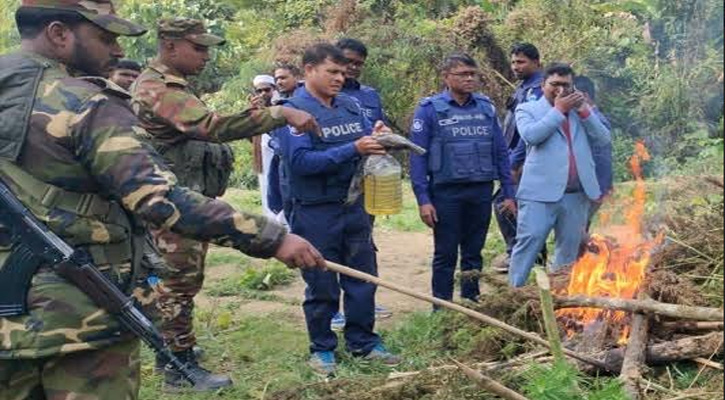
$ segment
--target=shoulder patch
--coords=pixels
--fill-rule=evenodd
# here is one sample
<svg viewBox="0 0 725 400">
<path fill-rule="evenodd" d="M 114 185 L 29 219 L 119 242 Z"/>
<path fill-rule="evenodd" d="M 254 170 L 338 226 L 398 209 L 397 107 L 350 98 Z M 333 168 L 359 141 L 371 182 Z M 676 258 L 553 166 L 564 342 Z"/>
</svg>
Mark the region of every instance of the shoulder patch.
<svg viewBox="0 0 725 400">
<path fill-rule="evenodd" d="M 421 119 L 414 119 L 412 125 L 412 131 L 415 132 L 419 132 L 423 131 L 424 125 L 424 121 Z"/>
<path fill-rule="evenodd" d="M 304 136 L 304 132 L 299 132 L 295 127 L 291 126 L 289 126 L 289 133 L 293 136 L 297 137 Z"/>
</svg>

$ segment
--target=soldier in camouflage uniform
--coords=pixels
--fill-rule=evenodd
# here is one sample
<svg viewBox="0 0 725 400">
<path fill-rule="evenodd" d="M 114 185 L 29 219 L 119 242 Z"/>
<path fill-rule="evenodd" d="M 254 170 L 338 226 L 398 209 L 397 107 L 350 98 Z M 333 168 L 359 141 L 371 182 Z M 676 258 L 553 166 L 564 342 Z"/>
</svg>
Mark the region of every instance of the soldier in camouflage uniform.
<svg viewBox="0 0 725 400">
<path fill-rule="evenodd" d="M 231 247 L 255 257 L 274 257 L 293 267 L 324 267 L 324 260 L 310 244 L 264 218 L 235 210 L 222 201 L 212 200 L 181 186 L 155 150 L 136 137 L 144 132 L 128 104 L 129 94 L 103 78 L 79 76 L 106 76 L 123 53 L 117 41 L 117 35 L 140 35 L 146 30 L 116 16 L 110 0 L 23 0 L 16 16 L 23 44 L 21 52 L 0 56 L 0 155 L 0 178 L 42 222 L 73 246 L 87 250 L 101 271 L 123 291 L 131 294 L 138 257 L 138 240 L 143 222 L 203 241 Z M 40 265 L 27 293 L 28 315 L 0 318 L 0 400 L 134 400 L 139 396 L 139 341 L 121 329 L 119 323 L 80 291 L 54 273 L 53 265 Z M 10 249 L 7 232 L 0 225 L 0 269 L 8 258 Z"/>
<path fill-rule="evenodd" d="M 259 135 L 284 125 L 285 121 L 293 117 L 288 108 L 274 107 L 247 110 L 238 114 L 224 116 L 213 112 L 191 91 L 187 78 L 202 72 L 209 59 L 210 48 L 224 44 L 224 39 L 208 32 L 202 21 L 188 18 L 174 18 L 160 21 L 158 26 L 159 54 L 142 73 L 131 88 L 133 109 L 146 131 L 150 133 L 155 147 L 163 155 L 182 184 L 206 196 L 214 198 L 223 194 L 233 165 L 232 154 L 227 142 Z M 169 268 L 162 276 L 162 284 L 158 304 L 161 316 L 161 333 L 174 352 L 191 354 L 196 341 L 192 323 L 194 298 L 202 288 L 204 273 L 204 264 L 208 243 L 188 239 L 168 229 L 152 230 L 156 245 L 164 257 Z M 180 375 L 167 369 L 165 376 L 165 384 L 172 387 L 185 382 Z M 214 375 L 214 379 L 223 380 L 224 376 Z M 312 129 L 308 126 L 301 131 Z M 161 359 L 156 366 L 161 367 Z"/>
</svg>

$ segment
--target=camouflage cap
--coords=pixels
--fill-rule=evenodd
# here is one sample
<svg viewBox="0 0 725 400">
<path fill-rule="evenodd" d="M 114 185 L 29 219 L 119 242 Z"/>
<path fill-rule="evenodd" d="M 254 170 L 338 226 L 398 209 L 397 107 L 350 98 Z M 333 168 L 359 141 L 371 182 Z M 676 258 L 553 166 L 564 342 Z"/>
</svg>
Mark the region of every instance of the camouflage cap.
<svg viewBox="0 0 725 400">
<path fill-rule="evenodd" d="M 209 33 L 203 22 L 197 19 L 183 18 L 174 18 L 170 19 L 162 19 L 158 25 L 158 35 L 160 38 L 175 39 L 186 39 L 196 44 L 204 46 L 214 46 L 223 45 L 226 41 L 225 39 L 216 35 Z"/>
<path fill-rule="evenodd" d="M 114 6 L 111 0 L 21 0 L 21 7 L 35 8 L 54 9 L 77 12 L 94 24 L 105 30 L 118 35 L 127 36 L 139 36 L 148 31 L 142 26 L 117 16 Z"/>
</svg>

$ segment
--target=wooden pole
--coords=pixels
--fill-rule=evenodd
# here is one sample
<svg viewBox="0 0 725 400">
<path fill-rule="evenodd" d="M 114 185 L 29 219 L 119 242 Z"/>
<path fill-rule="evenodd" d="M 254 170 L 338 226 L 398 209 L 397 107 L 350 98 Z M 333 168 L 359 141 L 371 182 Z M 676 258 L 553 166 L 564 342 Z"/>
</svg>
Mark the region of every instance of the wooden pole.
<svg viewBox="0 0 725 400">
<path fill-rule="evenodd" d="M 467 308 L 451 302 L 436 298 L 432 296 L 417 292 L 408 288 L 385 281 L 379 278 L 330 261 L 326 261 L 328 270 L 335 272 L 386 288 L 435 305 L 459 312 L 484 323 L 498 328 L 551 349 L 551 344 L 546 340 L 533 333 L 527 332 L 484 314 Z M 563 349 L 564 354 L 575 359 L 602 369 L 607 369 L 607 364 L 599 360 L 567 349 Z"/>
<path fill-rule="evenodd" d="M 541 303 L 541 307 L 545 328 L 549 342 L 551 345 L 551 352 L 554 357 L 556 363 L 561 363 L 565 362 L 561 340 L 554 310 L 550 281 L 544 269 L 540 267 L 535 267 L 534 270 L 537 284 L 539 288 Z"/>
<path fill-rule="evenodd" d="M 473 380 L 482 388 L 487 391 L 507 400 L 528 400 L 526 397 L 512 390 L 491 378 L 461 363 L 454 359 L 451 359 L 467 376 Z"/>
<path fill-rule="evenodd" d="M 573 297 L 555 297 L 555 304 L 557 308 L 572 308 L 585 307 L 600 308 L 633 312 L 649 312 L 669 317 L 705 321 L 724 321 L 723 310 L 718 308 L 697 307 L 657 302 L 651 299 L 638 300 L 614 298 L 596 297 L 575 296 Z"/>
</svg>

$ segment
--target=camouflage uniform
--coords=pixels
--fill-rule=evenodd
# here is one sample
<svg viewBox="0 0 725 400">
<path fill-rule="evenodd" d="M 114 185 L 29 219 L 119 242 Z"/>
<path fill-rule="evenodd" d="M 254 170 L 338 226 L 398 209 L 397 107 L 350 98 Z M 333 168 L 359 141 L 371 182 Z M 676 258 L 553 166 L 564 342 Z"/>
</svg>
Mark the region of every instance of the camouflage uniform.
<svg viewBox="0 0 725 400">
<path fill-rule="evenodd" d="M 286 234 L 283 228 L 262 217 L 236 211 L 223 202 L 210 199 L 178 185 L 175 177 L 155 150 L 137 137 L 144 132 L 128 104 L 129 94 L 102 78 L 73 78 L 63 64 L 29 52 L 0 56 L 0 99 L 6 107 L 0 108 L 0 177 L 29 208 L 55 232 L 71 244 L 88 250 L 101 271 L 127 293 L 134 293 L 131 225 L 125 223 L 135 219 L 202 241 L 235 248 L 249 255 L 263 258 L 273 256 Z M 41 399 L 61 400 L 80 399 L 137 399 L 139 379 L 138 341 L 122 330 L 117 321 L 97 306 L 78 289 L 59 277 L 50 266 L 44 265 L 34 276 L 27 298 L 29 313 L 21 316 L 0 318 L 0 400 Z M 22 5 L 76 10 L 93 23 L 115 34 L 128 35 L 143 34 L 143 28 L 115 16 L 109 0 L 23 0 Z M 13 82 L 29 64 L 37 71 L 34 89 L 24 94 L 14 91 Z M 0 269 L 8 255 L 8 246 L 0 240 Z M 28 105 L 28 114 L 18 119 L 18 112 Z M 44 196 L 36 196 L 38 186 L 47 188 Z M 68 204 L 69 198 L 88 199 L 74 204 Z"/>
<path fill-rule="evenodd" d="M 164 155 L 182 184 L 211 197 L 221 195 L 220 191 L 205 191 L 202 177 L 190 177 L 189 173 L 197 173 L 208 156 L 195 157 L 185 153 L 189 143 L 201 143 L 208 146 L 227 146 L 223 143 L 259 135 L 286 124 L 279 106 L 265 109 L 250 109 L 238 114 L 225 116 L 212 112 L 191 90 L 186 77 L 176 74 L 159 60 L 154 60 L 131 87 L 133 109 L 141 121 L 142 126 L 152 135 L 155 146 Z M 161 332 L 173 351 L 182 351 L 192 347 L 196 342 L 192 323 L 193 299 L 202 287 L 204 276 L 204 262 L 208 247 L 207 243 L 190 240 L 166 229 L 152 230 L 156 245 L 163 255 L 169 267 L 162 277 L 161 295 L 157 301 L 162 321 Z M 224 42 L 222 38 L 208 33 L 200 20 L 178 18 L 159 21 L 159 37 L 175 39 L 183 38 L 204 46 L 220 45 Z M 231 171 L 230 164 L 217 168 Z"/>
</svg>

